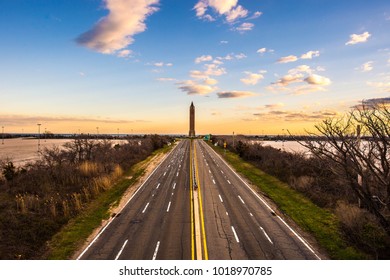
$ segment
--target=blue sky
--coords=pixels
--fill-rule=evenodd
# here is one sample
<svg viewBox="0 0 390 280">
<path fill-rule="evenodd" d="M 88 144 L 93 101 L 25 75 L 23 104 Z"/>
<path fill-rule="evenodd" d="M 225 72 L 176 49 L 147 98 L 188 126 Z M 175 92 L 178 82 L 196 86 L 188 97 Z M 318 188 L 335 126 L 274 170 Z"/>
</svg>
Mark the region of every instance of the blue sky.
<svg viewBox="0 0 390 280">
<path fill-rule="evenodd" d="M 279 134 L 285 129 L 301 134 L 322 119 L 341 115 L 363 100 L 389 98 L 390 91 L 390 2 L 385 0 L 362 1 L 304 0 L 300 1 L 286 0 L 196 0 L 190 1 L 168 0 L 0 0 L 0 62 L 0 123 L 8 132 L 35 131 L 39 123 L 52 132 L 95 132 L 98 126 L 101 133 L 116 133 L 118 128 L 122 133 L 188 133 L 188 107 L 193 100 L 197 114 L 196 133 L 224 133 Z"/>
</svg>

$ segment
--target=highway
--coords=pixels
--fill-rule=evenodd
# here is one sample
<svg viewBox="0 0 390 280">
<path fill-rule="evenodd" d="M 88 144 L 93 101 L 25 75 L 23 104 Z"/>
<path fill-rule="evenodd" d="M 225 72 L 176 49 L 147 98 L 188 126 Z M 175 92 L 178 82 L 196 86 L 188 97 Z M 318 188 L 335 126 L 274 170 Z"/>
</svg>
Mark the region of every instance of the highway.
<svg viewBox="0 0 390 280">
<path fill-rule="evenodd" d="M 77 259 L 108 260 L 122 259 L 151 260 L 213 259 L 218 260 L 241 259 L 321 259 L 320 255 L 267 204 L 264 199 L 255 192 L 202 140 L 181 140 L 161 162 L 127 202 L 120 212 L 116 214 L 79 255 Z"/>
</svg>

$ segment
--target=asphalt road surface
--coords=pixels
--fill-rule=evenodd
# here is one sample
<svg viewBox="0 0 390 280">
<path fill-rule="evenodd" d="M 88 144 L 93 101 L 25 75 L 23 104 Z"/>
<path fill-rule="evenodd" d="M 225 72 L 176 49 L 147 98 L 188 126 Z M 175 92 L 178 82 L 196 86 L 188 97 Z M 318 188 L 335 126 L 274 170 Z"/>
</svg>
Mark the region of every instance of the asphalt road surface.
<svg viewBox="0 0 390 280">
<path fill-rule="evenodd" d="M 120 259 L 151 260 L 214 259 L 218 260 L 241 259 L 320 259 L 320 255 L 266 203 L 264 199 L 252 190 L 207 144 L 200 140 L 183 140 L 167 155 L 129 200 L 121 212 L 116 214 L 77 258 L 80 259 Z"/>
</svg>

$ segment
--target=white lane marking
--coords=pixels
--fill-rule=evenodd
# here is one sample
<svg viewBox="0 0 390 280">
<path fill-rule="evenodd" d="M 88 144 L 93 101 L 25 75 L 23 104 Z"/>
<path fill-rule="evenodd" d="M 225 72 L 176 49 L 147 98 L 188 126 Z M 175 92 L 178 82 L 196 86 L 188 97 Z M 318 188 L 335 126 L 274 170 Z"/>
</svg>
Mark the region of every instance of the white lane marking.
<svg viewBox="0 0 390 280">
<path fill-rule="evenodd" d="M 166 155 L 164 157 L 155 169 L 149 175 L 145 180 L 127 201 L 123 206 L 118 213 L 122 212 L 123 210 L 144 186 L 148 181 L 151 177 L 168 158 L 177 148 L 179 146 L 177 146 Z M 80 260 L 83 256 L 90 248 L 99 238 L 115 219 L 117 216 L 116 214 L 103 228 L 88 245 L 79 256 L 78 256 L 76 260 Z"/>
<path fill-rule="evenodd" d="M 146 213 L 145 212 L 149 205 L 149 202 L 148 202 L 142 212 L 142 213 Z"/>
<path fill-rule="evenodd" d="M 227 217 L 229 215 L 227 211 L 226 213 Z"/>
<path fill-rule="evenodd" d="M 240 242 L 236 232 L 233 226 L 231 226 L 233 233 L 238 244 Z"/>
<path fill-rule="evenodd" d="M 171 195 L 173 196 L 174 194 L 172 191 Z"/>
<path fill-rule="evenodd" d="M 156 260 L 157 254 L 159 249 L 160 243 L 160 241 L 158 241 L 154 252 L 152 260 Z"/>
<path fill-rule="evenodd" d="M 167 172 L 164 172 L 163 176 L 165 176 Z"/>
<path fill-rule="evenodd" d="M 173 187 L 173 191 L 175 189 L 176 185 L 176 183 L 174 183 Z"/>
<path fill-rule="evenodd" d="M 220 200 L 223 204 L 223 200 L 220 194 L 219 196 Z"/>
<path fill-rule="evenodd" d="M 179 173 L 180 172 L 177 172 L 176 177 L 178 177 Z"/>
<path fill-rule="evenodd" d="M 226 181 L 230 184 L 232 183 L 228 180 Z"/>
<path fill-rule="evenodd" d="M 170 201 L 167 208 L 166 212 L 170 212 L 169 211 L 171 205 L 171 201 Z"/>
<path fill-rule="evenodd" d="M 244 205 L 245 203 L 243 199 L 242 199 L 240 195 L 238 195 L 238 197 L 241 201 Z"/>
<path fill-rule="evenodd" d="M 168 165 L 168 169 L 170 166 L 171 165 Z"/>
<path fill-rule="evenodd" d="M 272 240 L 270 238 L 264 229 L 260 226 L 260 228 L 263 232 L 264 234 L 271 244 L 273 244 Z"/>
<path fill-rule="evenodd" d="M 115 259 L 116 260 L 118 260 L 123 251 L 123 250 L 125 247 L 128 241 L 127 239 L 122 246 Z"/>
<path fill-rule="evenodd" d="M 213 178 L 213 183 L 216 184 L 215 180 Z"/>
<path fill-rule="evenodd" d="M 157 190 L 159 188 L 160 184 L 161 183 L 159 183 L 156 188 Z"/>
<path fill-rule="evenodd" d="M 213 153 L 219 157 L 225 164 L 244 184 L 266 207 L 273 213 L 275 213 L 275 211 L 266 203 L 264 199 L 260 197 L 260 195 L 255 192 L 233 169 L 225 161 L 221 158 L 221 156 L 216 153 L 211 147 L 208 147 L 209 151 L 211 149 Z M 300 240 L 313 254 L 317 259 L 321 260 L 321 259 L 315 252 L 308 243 L 285 222 L 280 216 L 276 215 L 283 224 Z"/>
<path fill-rule="evenodd" d="M 179 168 L 181 168 L 181 164 L 180 163 Z"/>
<path fill-rule="evenodd" d="M 221 173 L 224 174 L 224 173 L 221 169 Z"/>
<path fill-rule="evenodd" d="M 253 214 L 251 213 L 249 213 L 252 218 L 253 216 Z"/>
<path fill-rule="evenodd" d="M 211 174 L 211 170 L 209 170 L 210 175 Z"/>
</svg>

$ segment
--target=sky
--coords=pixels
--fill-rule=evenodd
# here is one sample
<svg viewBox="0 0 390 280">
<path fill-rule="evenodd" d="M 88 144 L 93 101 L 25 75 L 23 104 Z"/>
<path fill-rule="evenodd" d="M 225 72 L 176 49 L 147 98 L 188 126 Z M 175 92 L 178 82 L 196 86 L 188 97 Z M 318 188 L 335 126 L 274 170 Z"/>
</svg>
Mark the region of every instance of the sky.
<svg viewBox="0 0 390 280">
<path fill-rule="evenodd" d="M 196 109 L 196 134 L 281 134 L 289 131 L 294 134 L 304 134 L 324 119 L 341 116 L 363 101 L 390 102 L 390 0 L 384 0 L 185 0 L 0 0 L 0 126 L 7 133 L 37 132 L 38 128 L 55 133 L 132 133 L 189 134 L 189 107 L 192 101 Z"/>
</svg>

